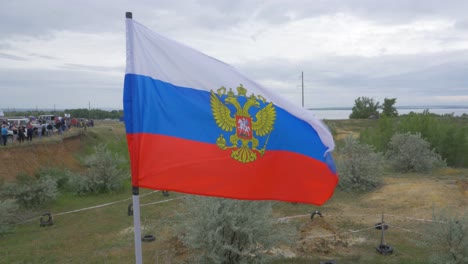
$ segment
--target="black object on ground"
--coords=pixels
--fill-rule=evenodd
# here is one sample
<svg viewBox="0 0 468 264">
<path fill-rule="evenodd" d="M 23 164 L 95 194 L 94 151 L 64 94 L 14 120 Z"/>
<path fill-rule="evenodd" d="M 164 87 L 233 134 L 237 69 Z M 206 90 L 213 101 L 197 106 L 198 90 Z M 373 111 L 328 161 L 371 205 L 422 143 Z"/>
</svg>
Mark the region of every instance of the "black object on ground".
<svg viewBox="0 0 468 264">
<path fill-rule="evenodd" d="M 321 212 L 317 210 L 311 213 L 311 219 L 312 221 L 315 215 L 320 215 L 318 216 L 323 217 L 321 213 L 319 213 Z"/>
<path fill-rule="evenodd" d="M 127 212 L 128 216 L 133 216 L 133 203 L 130 203 L 128 206 Z"/>
<path fill-rule="evenodd" d="M 53 218 L 51 213 L 49 212 L 45 212 L 40 218 L 40 226 L 42 227 L 49 226 L 53 225 Z"/>
<path fill-rule="evenodd" d="M 145 235 L 142 239 L 143 242 L 150 242 L 155 241 L 155 236 L 153 235 Z"/>
</svg>

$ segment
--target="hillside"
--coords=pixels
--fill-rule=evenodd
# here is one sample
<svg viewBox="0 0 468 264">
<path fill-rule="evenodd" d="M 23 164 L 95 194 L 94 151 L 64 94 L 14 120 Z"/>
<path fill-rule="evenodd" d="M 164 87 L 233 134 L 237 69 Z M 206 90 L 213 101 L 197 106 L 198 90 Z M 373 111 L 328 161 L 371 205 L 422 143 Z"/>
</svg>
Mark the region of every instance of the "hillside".
<svg viewBox="0 0 468 264">
<path fill-rule="evenodd" d="M 76 157 L 83 147 L 83 143 L 80 136 L 74 136 L 72 137 L 67 137 L 60 141 L 53 141 L 46 138 L 40 141 L 35 137 L 32 144 L 27 142 L 21 144 L 17 143 L 13 146 L 9 146 L 4 149 L 0 149 L 0 157 L 1 163 L 0 178 L 3 178 L 7 182 L 15 181 L 14 180 L 17 174 L 22 173 L 34 174 L 40 167 L 60 167 L 67 168 L 71 170 L 81 170 L 80 164 Z"/>
</svg>

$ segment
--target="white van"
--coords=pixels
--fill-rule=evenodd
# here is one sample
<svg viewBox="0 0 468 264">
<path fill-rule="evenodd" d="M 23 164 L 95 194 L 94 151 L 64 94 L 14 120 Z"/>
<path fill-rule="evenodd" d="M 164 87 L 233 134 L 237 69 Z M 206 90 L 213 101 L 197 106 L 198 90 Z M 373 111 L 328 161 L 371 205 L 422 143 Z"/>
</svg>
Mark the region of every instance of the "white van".
<svg viewBox="0 0 468 264">
<path fill-rule="evenodd" d="M 10 124 L 15 124 L 17 126 L 25 126 L 31 121 L 27 118 L 8 118 L 7 121 Z"/>
<path fill-rule="evenodd" d="M 41 121 L 46 123 L 47 124 L 53 124 L 56 116 L 54 115 L 39 115 L 38 120 L 42 120 Z"/>
</svg>

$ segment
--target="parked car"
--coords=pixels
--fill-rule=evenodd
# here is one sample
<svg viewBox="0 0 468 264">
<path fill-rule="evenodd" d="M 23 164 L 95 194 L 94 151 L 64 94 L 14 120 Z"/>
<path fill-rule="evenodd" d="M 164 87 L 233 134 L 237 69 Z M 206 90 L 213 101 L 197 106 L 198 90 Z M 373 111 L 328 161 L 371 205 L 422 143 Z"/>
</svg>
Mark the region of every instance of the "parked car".
<svg viewBox="0 0 468 264">
<path fill-rule="evenodd" d="M 13 131 L 8 129 L 7 142 L 7 144 L 12 144 L 14 140 L 14 136 Z"/>
</svg>

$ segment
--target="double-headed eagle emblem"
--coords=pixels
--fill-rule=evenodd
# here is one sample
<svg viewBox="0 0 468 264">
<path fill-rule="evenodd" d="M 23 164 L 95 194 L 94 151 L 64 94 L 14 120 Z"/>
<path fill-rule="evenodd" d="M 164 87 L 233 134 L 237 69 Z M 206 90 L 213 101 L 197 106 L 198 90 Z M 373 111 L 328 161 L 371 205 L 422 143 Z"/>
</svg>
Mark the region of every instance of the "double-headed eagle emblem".
<svg viewBox="0 0 468 264">
<path fill-rule="evenodd" d="M 229 136 L 229 142 L 232 146 L 228 146 L 222 132 L 216 142 L 217 146 L 223 150 L 232 148 L 231 157 L 236 160 L 243 163 L 251 162 L 257 160 L 257 152 L 263 157 L 268 140 L 273 128 L 276 117 L 276 112 L 272 103 L 267 101 L 260 95 L 255 96 L 254 94 L 247 96 L 247 89 L 241 85 L 237 89 L 238 94 L 236 96 L 231 88 L 227 92 L 225 87 L 218 88 L 216 93 L 211 90 L 211 107 L 216 124 L 223 130 L 227 132 L 232 132 L 235 128 L 235 133 Z M 265 138 L 263 145 L 259 150 L 259 138 Z M 251 113 L 255 115 L 255 117 L 251 117 Z M 232 113 L 232 109 L 236 110 Z M 260 109 L 256 111 L 256 108 Z"/>
</svg>

